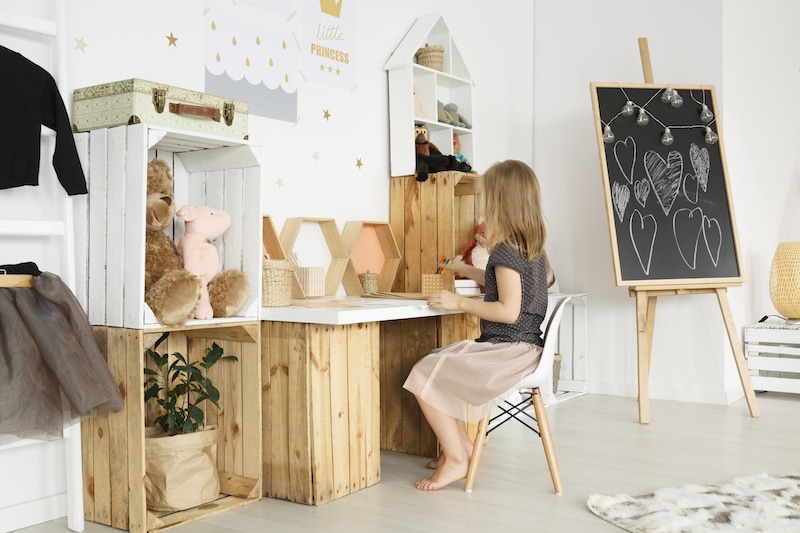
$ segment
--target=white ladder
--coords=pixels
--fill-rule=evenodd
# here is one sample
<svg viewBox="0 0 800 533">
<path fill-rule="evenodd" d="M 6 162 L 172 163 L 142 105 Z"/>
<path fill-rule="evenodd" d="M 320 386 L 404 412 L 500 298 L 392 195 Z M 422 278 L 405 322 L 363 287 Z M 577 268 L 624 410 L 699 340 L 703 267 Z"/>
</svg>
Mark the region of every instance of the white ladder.
<svg viewBox="0 0 800 533">
<path fill-rule="evenodd" d="M 76 289 L 76 269 L 73 197 L 65 194 L 60 218 L 51 220 L 7 219 L 0 219 L 0 237 L 8 237 L 41 238 L 46 247 L 46 239 L 54 237 L 61 239 L 62 267 L 61 278 L 75 293 Z M 66 56 L 67 45 L 64 33 L 66 14 L 66 2 L 58 0 L 51 2 L 52 18 L 44 18 L 0 11 L 0 37 L 4 29 L 10 28 L 12 32 L 25 32 L 37 36 L 44 36 L 50 40 L 54 65 L 51 70 L 65 102 L 69 102 L 63 93 L 68 87 L 67 79 Z M 80 420 L 66 425 L 63 432 L 64 444 L 66 492 L 66 511 L 68 526 L 72 531 L 84 531 Z M 12 524 L 0 524 L 0 531 L 10 531 L 19 527 Z M 21 441 L 8 446 L 27 446 L 31 441 Z M 8 525 L 12 529 L 2 529 Z"/>
</svg>

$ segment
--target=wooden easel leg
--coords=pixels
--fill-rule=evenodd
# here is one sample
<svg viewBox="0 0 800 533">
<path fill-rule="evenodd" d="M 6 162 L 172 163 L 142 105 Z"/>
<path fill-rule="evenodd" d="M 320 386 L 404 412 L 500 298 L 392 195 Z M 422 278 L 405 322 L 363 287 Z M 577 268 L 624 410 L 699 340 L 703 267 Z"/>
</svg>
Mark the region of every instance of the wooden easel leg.
<svg viewBox="0 0 800 533">
<path fill-rule="evenodd" d="M 646 291 L 636 291 L 637 337 L 638 363 L 638 393 L 639 419 L 640 423 L 646 424 L 650 422 L 649 401 L 649 377 L 653 335 L 657 297 L 648 295 Z"/>
<path fill-rule="evenodd" d="M 746 363 L 742 350 L 727 296 L 727 288 L 718 288 L 715 290 L 721 310 L 721 311 L 728 335 L 731 347 L 749 410 L 752 417 L 756 417 L 760 416 L 760 412 L 751 382 Z"/>
</svg>

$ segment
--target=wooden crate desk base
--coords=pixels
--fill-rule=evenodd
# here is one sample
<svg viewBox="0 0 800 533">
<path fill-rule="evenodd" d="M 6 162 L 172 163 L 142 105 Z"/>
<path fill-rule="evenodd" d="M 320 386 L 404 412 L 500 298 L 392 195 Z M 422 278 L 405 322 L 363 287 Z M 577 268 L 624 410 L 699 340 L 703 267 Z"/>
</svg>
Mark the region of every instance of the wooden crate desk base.
<svg viewBox="0 0 800 533">
<path fill-rule="evenodd" d="M 476 336 L 477 321 L 465 315 L 431 310 L 424 301 L 370 299 L 366 305 L 341 305 L 331 302 L 331 307 L 304 307 L 299 305 L 277 308 L 261 308 L 262 343 L 264 495 L 311 505 L 321 505 L 380 482 L 380 449 L 432 456 L 436 454 L 436 441 L 411 394 L 402 389 L 402 383 L 415 362 L 435 347 Z"/>
<path fill-rule="evenodd" d="M 638 348 L 638 389 L 639 419 L 640 423 L 650 423 L 649 398 L 649 376 L 656 305 L 658 296 L 694 294 L 716 294 L 744 393 L 751 416 L 758 417 L 760 413 L 742 350 L 727 296 L 727 288 L 716 286 L 681 288 L 655 287 L 630 287 L 629 293 L 636 301 L 637 342 Z"/>
<path fill-rule="evenodd" d="M 138 533 L 160 531 L 255 502 L 261 498 L 261 421 L 260 342 L 258 321 L 192 326 L 177 330 L 166 328 L 148 330 L 95 326 L 95 335 L 123 394 L 125 405 L 119 412 L 84 420 L 81 425 L 84 490 L 84 515 L 87 520 Z M 213 408 L 206 410 L 206 423 L 221 427 L 218 445 L 218 468 L 220 473 L 221 491 L 219 499 L 199 507 L 173 513 L 156 513 L 146 509 L 144 479 L 145 471 L 144 428 L 148 418 L 144 398 L 144 352 L 166 331 L 170 331 L 170 337 L 159 348 L 171 353 L 178 351 L 193 360 L 201 358 L 214 341 L 229 355 L 237 355 L 239 362 L 226 362 L 211 369 L 211 377 L 221 393 L 219 412 Z"/>
</svg>

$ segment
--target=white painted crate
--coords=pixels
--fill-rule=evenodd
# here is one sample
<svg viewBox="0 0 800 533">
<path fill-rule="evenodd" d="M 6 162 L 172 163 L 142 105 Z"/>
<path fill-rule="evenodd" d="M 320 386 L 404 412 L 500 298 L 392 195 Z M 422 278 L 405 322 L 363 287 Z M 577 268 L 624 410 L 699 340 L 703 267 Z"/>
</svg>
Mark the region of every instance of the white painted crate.
<svg viewBox="0 0 800 533">
<path fill-rule="evenodd" d="M 752 385 L 755 390 L 796 393 L 800 393 L 800 325 L 788 325 L 783 321 L 771 321 L 755 324 L 745 327 L 745 354 Z"/>
<path fill-rule="evenodd" d="M 91 324 L 140 329 L 160 326 L 144 300 L 144 258 L 146 182 L 147 163 L 155 157 L 165 160 L 172 168 L 177 209 L 186 204 L 207 205 L 226 210 L 231 216 L 232 224 L 217 244 L 223 269 L 239 269 L 246 273 L 250 284 L 248 300 L 238 316 L 214 321 L 227 322 L 258 319 L 260 307 L 261 269 L 260 148 L 251 142 L 140 124 L 95 130 L 74 135 L 84 164 L 89 190 L 86 209 L 75 213 L 77 240 L 87 242 L 86 262 L 78 261 L 78 277 L 88 280 L 77 295 L 87 312 Z M 183 223 L 177 222 L 166 231 L 177 243 L 183 235 Z M 210 321 L 191 320 L 188 324 L 204 324 Z"/>
</svg>

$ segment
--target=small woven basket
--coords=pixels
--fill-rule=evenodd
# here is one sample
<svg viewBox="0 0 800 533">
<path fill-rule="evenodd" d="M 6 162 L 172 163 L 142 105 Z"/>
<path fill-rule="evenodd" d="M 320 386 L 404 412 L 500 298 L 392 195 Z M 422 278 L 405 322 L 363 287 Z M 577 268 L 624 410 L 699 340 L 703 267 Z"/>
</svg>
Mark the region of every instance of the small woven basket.
<svg viewBox="0 0 800 533">
<path fill-rule="evenodd" d="M 552 377 L 552 393 L 555 395 L 558 391 L 559 379 L 563 355 L 555 353 L 554 356 L 553 368 Z"/>
<path fill-rule="evenodd" d="M 417 50 L 416 55 L 418 63 L 419 64 L 426 67 L 441 71 L 443 70 L 443 61 L 444 45 L 433 45 L 425 44 L 425 46 Z"/>
<path fill-rule="evenodd" d="M 291 303 L 292 285 L 292 276 L 295 269 L 295 265 L 292 261 L 286 260 L 282 260 L 264 259 L 262 265 L 263 274 L 262 287 L 262 307 L 272 307 L 289 306 Z"/>
<path fill-rule="evenodd" d="M 377 273 L 363 273 L 358 275 L 362 286 L 363 292 L 367 294 L 373 294 L 378 292 L 378 281 L 379 277 Z"/>
<path fill-rule="evenodd" d="M 793 323 L 800 318 L 800 242 L 783 242 L 778 244 L 771 267 L 769 282 L 769 291 L 772 302 L 776 310 Z"/>
</svg>

